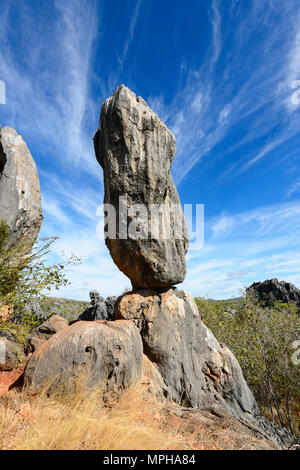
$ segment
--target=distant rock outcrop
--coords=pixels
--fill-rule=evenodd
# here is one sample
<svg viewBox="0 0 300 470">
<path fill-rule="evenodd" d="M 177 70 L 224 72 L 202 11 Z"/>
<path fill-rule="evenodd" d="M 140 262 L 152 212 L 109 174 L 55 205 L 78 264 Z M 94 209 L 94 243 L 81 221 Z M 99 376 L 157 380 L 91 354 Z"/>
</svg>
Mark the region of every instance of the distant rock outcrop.
<svg viewBox="0 0 300 470">
<path fill-rule="evenodd" d="M 0 338 L 0 371 L 8 371 L 13 369 L 19 367 L 20 363 L 23 358 L 23 351 L 21 347 L 14 341 L 6 335 L 2 335 Z"/>
<path fill-rule="evenodd" d="M 296 288 L 293 284 L 284 281 L 280 281 L 276 278 L 270 280 L 266 280 L 262 282 L 255 282 L 246 290 L 249 295 L 252 291 L 256 295 L 260 303 L 261 303 L 265 306 L 271 306 L 275 300 L 284 302 L 285 303 L 293 303 L 297 306 L 300 312 L 300 290 Z"/>
<path fill-rule="evenodd" d="M 150 108 L 141 97 L 137 96 L 122 84 L 110 98 L 105 101 L 102 107 L 99 126 L 94 138 L 96 156 L 103 169 L 105 189 L 104 203 L 112 205 L 116 212 L 116 237 L 109 235 L 105 240 L 114 262 L 123 273 L 131 279 L 133 286 L 137 288 L 154 287 L 168 287 L 182 282 L 186 274 L 185 256 L 188 246 L 188 234 L 178 195 L 171 174 L 171 164 L 175 154 L 176 142 L 173 134 Z M 155 206 L 176 207 L 174 216 L 169 218 L 163 214 L 160 227 L 159 218 L 153 209 Z M 128 231 L 128 237 L 123 234 L 124 226 L 126 231 L 131 226 L 137 226 L 137 233 Z M 180 233 L 177 239 L 173 235 L 175 222 L 179 225 Z M 151 228 L 157 231 L 157 237 L 151 237 Z M 120 203 L 120 197 L 126 197 L 125 205 Z M 163 227 L 167 229 L 163 237 Z M 143 213 L 147 208 L 147 214 Z"/>
<path fill-rule="evenodd" d="M 38 173 L 35 163 L 27 146 L 22 137 L 13 129 L 9 127 L 0 128 L 0 219 L 5 219 L 11 231 L 11 233 L 8 244 L 11 246 L 20 241 L 28 243 L 28 247 L 25 251 L 30 250 L 30 244 L 34 242 L 39 232 L 43 218 L 42 213 L 40 187 Z"/>
<path fill-rule="evenodd" d="M 107 312 L 108 321 L 109 320 L 113 320 L 114 318 L 114 312 L 115 304 L 117 300 L 117 297 L 115 296 L 108 296 L 105 301 Z"/>
</svg>

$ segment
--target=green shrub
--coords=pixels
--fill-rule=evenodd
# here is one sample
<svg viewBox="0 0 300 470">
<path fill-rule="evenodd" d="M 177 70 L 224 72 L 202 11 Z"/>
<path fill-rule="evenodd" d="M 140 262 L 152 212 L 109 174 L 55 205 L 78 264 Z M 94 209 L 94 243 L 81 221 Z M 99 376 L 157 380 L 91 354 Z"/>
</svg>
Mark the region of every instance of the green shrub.
<svg viewBox="0 0 300 470">
<path fill-rule="evenodd" d="M 283 304 L 275 301 L 272 307 L 260 307 L 256 300 L 246 296 L 241 299 L 234 309 L 228 308 L 228 304 L 206 300 L 200 298 L 196 299 L 200 314 L 204 322 L 212 331 L 220 342 L 225 343 L 235 355 L 241 366 L 246 380 L 253 392 L 256 399 L 262 410 L 269 418 L 297 433 L 299 424 L 300 394 L 300 374 L 299 365 L 292 363 L 293 341 L 300 339 L 300 318 L 297 314 L 297 308 L 292 304 Z"/>
<path fill-rule="evenodd" d="M 8 245 L 9 233 L 9 229 L 5 221 L 1 219 L 0 224 L 0 306 L 6 304 L 10 305 L 14 312 L 14 317 L 23 323 L 32 327 L 37 326 L 39 320 L 35 315 L 24 312 L 24 308 L 25 304 L 34 298 L 44 299 L 46 290 L 58 289 L 62 286 L 69 284 L 64 272 L 67 265 L 80 263 L 79 259 L 73 255 L 63 263 L 48 265 L 45 258 L 49 254 L 51 246 L 58 237 L 40 238 L 32 246 L 25 242 L 19 242 L 11 247 Z"/>
</svg>

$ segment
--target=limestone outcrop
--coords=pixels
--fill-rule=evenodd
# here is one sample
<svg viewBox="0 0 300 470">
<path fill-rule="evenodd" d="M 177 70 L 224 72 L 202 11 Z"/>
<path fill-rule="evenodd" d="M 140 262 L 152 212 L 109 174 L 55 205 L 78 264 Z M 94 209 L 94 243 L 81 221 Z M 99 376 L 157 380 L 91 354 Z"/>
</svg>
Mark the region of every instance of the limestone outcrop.
<svg viewBox="0 0 300 470">
<path fill-rule="evenodd" d="M 274 301 L 280 301 L 286 303 L 293 303 L 297 306 L 300 314 L 300 290 L 298 289 L 292 284 L 285 281 L 280 281 L 274 277 L 274 279 L 266 280 L 262 282 L 256 282 L 246 289 L 248 294 L 254 293 L 260 303 L 264 306 L 272 306 Z"/>
<path fill-rule="evenodd" d="M 8 371 L 13 369 L 19 367 L 22 361 L 23 357 L 23 351 L 21 347 L 14 341 L 6 335 L 0 335 L 0 371 Z"/>
<path fill-rule="evenodd" d="M 94 137 L 94 143 L 97 160 L 103 168 L 105 190 L 104 203 L 113 206 L 106 220 L 109 226 L 106 236 L 106 244 L 115 263 L 122 272 L 131 279 L 133 286 L 137 288 L 154 287 L 168 287 L 182 282 L 186 274 L 185 256 L 188 246 L 188 232 L 176 188 L 171 175 L 171 164 L 175 154 L 176 142 L 173 134 L 150 108 L 142 98 L 138 97 L 122 84 L 108 100 L 102 105 L 99 127 Z M 162 211 L 160 216 L 157 211 L 159 207 Z M 114 231 L 114 211 L 116 215 Z"/>
<path fill-rule="evenodd" d="M 53 315 L 48 319 L 32 331 L 30 335 L 26 340 L 25 345 L 25 353 L 28 354 L 34 352 L 43 342 L 48 340 L 55 334 L 62 330 L 67 328 L 68 324 L 67 320 L 63 318 L 58 315 Z"/>
<path fill-rule="evenodd" d="M 22 378 L 18 385 L 24 384 L 32 390 L 38 389 L 51 379 L 55 379 L 52 385 L 72 383 L 80 374 L 87 372 L 87 387 L 101 386 L 105 393 L 114 395 L 139 380 L 153 395 L 180 404 L 183 413 L 196 416 L 193 412 L 184 412 L 188 409 L 207 410 L 208 416 L 231 417 L 256 435 L 269 438 L 276 447 L 293 443 L 293 437 L 285 430 L 274 425 L 261 415 L 254 397 L 246 383 L 237 360 L 228 348 L 219 342 L 204 324 L 193 298 L 188 292 L 179 290 L 174 285 L 183 281 L 186 273 L 185 257 L 188 246 L 188 235 L 178 195 L 170 172 L 175 150 L 175 137 L 142 99 L 122 85 L 102 106 L 99 128 L 94 138 L 96 156 L 104 171 L 106 224 L 106 244 L 116 265 L 131 279 L 133 289 L 117 299 L 109 298 L 104 301 L 96 290 L 91 292 L 91 306 L 72 325 L 64 327 L 36 349 L 29 358 Z M 163 211 L 158 223 L 152 213 L 152 206 L 176 206 L 176 217 L 167 217 L 168 211 Z M 156 227 L 156 236 L 149 232 L 149 219 Z M 169 226 L 169 238 L 164 237 L 163 226 Z M 181 237 L 178 232 L 177 218 L 181 219 Z M 201 413 L 197 413 L 197 418 L 202 419 Z M 135 232 L 130 230 L 131 225 L 135 227 Z"/>
<path fill-rule="evenodd" d="M 43 218 L 42 213 L 40 187 L 38 174 L 36 165 L 26 144 L 22 137 L 13 129 L 9 127 L 0 128 L 0 219 L 5 219 L 11 231 L 11 235 L 9 241 L 10 246 L 19 241 L 28 243 L 28 249 L 35 240 L 39 232 Z"/>
<path fill-rule="evenodd" d="M 94 290 L 89 293 L 91 301 L 90 304 L 86 310 L 79 315 L 78 319 L 70 321 L 70 325 L 78 321 L 86 321 L 109 320 L 113 320 L 114 316 L 114 308 L 117 298 L 114 296 L 110 296 L 105 299 L 101 296 L 97 290 Z"/>
</svg>

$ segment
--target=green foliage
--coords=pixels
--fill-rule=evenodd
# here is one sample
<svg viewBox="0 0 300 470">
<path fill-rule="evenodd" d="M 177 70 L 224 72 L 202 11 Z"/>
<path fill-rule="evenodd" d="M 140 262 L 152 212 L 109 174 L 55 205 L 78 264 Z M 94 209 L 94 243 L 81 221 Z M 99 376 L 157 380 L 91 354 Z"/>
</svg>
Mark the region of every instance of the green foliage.
<svg viewBox="0 0 300 470">
<path fill-rule="evenodd" d="M 69 284 L 64 272 L 67 265 L 80 263 L 79 259 L 74 255 L 62 263 L 48 265 L 45 257 L 49 254 L 51 246 L 58 237 L 41 238 L 32 246 L 25 242 L 21 242 L 17 243 L 11 247 L 8 245 L 9 233 L 9 228 L 3 219 L 0 223 L 0 304 L 8 304 L 12 306 L 16 316 L 24 315 L 22 322 L 33 327 L 36 326 L 37 318 L 32 314 L 24 314 L 23 310 L 26 303 L 34 298 L 38 297 L 41 299 L 45 297 L 45 291 L 53 289 L 58 289 L 62 286 Z"/>
<path fill-rule="evenodd" d="M 292 343 L 300 338 L 300 318 L 297 314 L 297 308 L 292 304 L 285 304 L 278 302 L 274 302 L 272 307 L 261 307 L 255 299 L 245 296 L 232 308 L 222 301 L 214 302 L 200 298 L 196 299 L 200 314 L 204 322 L 213 332 L 219 341 L 226 344 L 236 356 L 241 366 L 246 380 L 253 392 L 263 412 L 274 421 L 295 431 L 299 425 L 299 416 L 297 412 L 300 408 L 300 374 L 299 365 L 294 364 L 291 359 L 293 352 Z"/>
<path fill-rule="evenodd" d="M 49 317 L 53 315 L 59 315 L 65 318 L 69 321 L 79 318 L 78 317 L 81 313 L 88 308 L 90 302 L 83 301 L 79 301 L 70 299 L 62 298 L 48 297 L 44 297 L 40 302 L 41 308 L 45 314 Z"/>
</svg>

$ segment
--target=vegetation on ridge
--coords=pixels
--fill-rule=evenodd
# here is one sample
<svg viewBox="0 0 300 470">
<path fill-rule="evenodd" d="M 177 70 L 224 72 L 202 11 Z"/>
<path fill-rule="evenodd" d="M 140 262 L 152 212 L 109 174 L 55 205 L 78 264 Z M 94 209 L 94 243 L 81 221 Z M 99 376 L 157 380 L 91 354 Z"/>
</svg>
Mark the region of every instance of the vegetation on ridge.
<svg viewBox="0 0 300 470">
<path fill-rule="evenodd" d="M 208 328 L 213 332 L 220 343 L 225 343 L 236 357 L 242 369 L 244 376 L 254 395 L 263 413 L 274 422 L 286 427 L 297 434 L 299 429 L 300 391 L 300 374 L 299 365 L 292 360 L 294 351 L 293 343 L 300 338 L 300 318 L 297 314 L 297 307 L 293 304 L 285 304 L 275 301 L 272 307 L 261 307 L 255 298 L 246 295 L 237 302 L 235 298 L 233 303 L 220 301 L 212 301 L 201 298 L 195 298 L 202 319 Z"/>
</svg>

